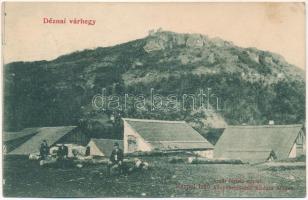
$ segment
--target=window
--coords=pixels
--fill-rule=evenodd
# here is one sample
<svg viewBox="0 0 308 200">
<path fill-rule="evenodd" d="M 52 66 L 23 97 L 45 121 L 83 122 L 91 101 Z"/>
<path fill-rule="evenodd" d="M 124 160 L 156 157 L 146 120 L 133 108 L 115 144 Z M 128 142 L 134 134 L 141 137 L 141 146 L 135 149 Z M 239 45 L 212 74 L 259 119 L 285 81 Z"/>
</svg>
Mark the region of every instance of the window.
<svg viewBox="0 0 308 200">
<path fill-rule="evenodd" d="M 132 135 L 128 135 L 128 141 L 127 139 L 128 143 L 128 152 L 133 152 L 137 151 L 138 144 L 137 143 L 137 139 L 136 137 Z"/>
</svg>

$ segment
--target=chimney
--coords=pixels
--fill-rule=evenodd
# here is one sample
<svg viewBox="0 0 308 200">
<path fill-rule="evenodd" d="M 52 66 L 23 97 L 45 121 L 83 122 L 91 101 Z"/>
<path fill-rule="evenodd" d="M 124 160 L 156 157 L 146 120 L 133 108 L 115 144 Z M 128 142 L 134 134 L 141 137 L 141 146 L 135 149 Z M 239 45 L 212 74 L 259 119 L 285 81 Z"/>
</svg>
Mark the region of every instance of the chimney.
<svg viewBox="0 0 308 200">
<path fill-rule="evenodd" d="M 269 120 L 269 125 L 274 125 L 274 120 Z"/>
</svg>

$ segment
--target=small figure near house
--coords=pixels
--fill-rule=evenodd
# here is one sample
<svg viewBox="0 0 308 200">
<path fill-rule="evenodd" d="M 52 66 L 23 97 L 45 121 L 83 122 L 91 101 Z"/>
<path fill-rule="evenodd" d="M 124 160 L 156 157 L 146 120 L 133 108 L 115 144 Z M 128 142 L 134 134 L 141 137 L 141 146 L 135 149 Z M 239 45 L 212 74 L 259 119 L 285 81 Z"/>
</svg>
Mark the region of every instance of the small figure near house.
<svg viewBox="0 0 308 200">
<path fill-rule="evenodd" d="M 57 154 L 59 160 L 63 160 L 67 158 L 68 154 L 68 147 L 63 144 L 59 147 Z"/>
<path fill-rule="evenodd" d="M 277 157 L 274 151 L 272 149 L 269 156 L 266 160 L 268 161 L 272 161 L 277 159 Z"/>
<path fill-rule="evenodd" d="M 67 165 L 66 158 L 67 160 L 68 152 L 68 147 L 63 144 L 59 147 L 57 154 L 58 160 L 58 164 L 60 167 L 65 168 Z"/>
<path fill-rule="evenodd" d="M 86 147 L 85 156 L 90 156 L 90 146 L 88 146 Z"/>
<path fill-rule="evenodd" d="M 119 170 L 120 173 L 123 173 L 123 159 L 124 157 L 123 150 L 119 148 L 119 145 L 116 141 L 114 144 L 114 148 L 111 154 L 108 165 L 107 166 L 107 174 L 110 175 L 110 171 L 111 169 L 114 170 L 116 169 Z"/>
<path fill-rule="evenodd" d="M 48 144 L 46 140 L 43 140 L 43 141 L 40 146 L 40 157 L 42 160 L 46 160 L 47 157 L 49 153 L 49 148 Z"/>
</svg>

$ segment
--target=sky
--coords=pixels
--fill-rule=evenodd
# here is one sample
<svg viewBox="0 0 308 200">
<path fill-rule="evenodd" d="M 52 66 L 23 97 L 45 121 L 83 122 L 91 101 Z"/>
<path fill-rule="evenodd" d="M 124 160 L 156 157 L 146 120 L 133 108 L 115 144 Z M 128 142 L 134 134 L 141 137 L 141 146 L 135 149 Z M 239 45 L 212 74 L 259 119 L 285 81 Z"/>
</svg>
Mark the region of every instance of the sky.
<svg viewBox="0 0 308 200">
<path fill-rule="evenodd" d="M 50 3 L 10 2 L 3 5 L 6 14 L 3 20 L 3 40 L 4 46 L 3 57 L 4 63 L 15 61 L 51 60 L 61 55 L 84 49 L 90 49 L 109 46 L 145 37 L 151 29 L 160 29 L 182 33 L 198 33 L 231 41 L 236 45 L 243 47 L 252 47 L 277 53 L 281 55 L 290 63 L 304 69 L 305 65 L 305 7 L 303 3 L 101 3 Z M 75 19 L 96 20 L 95 26 L 70 24 L 68 20 Z M 43 24 L 43 18 L 66 19 L 67 24 Z"/>
</svg>

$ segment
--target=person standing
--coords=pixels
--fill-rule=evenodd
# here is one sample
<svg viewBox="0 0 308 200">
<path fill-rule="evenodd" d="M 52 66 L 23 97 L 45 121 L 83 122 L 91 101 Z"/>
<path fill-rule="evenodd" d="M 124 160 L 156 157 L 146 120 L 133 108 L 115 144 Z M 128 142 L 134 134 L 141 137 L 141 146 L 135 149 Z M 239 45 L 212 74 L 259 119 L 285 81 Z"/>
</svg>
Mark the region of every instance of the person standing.
<svg viewBox="0 0 308 200">
<path fill-rule="evenodd" d="M 58 158 L 58 166 L 62 167 L 60 168 L 65 168 L 67 166 L 67 162 L 66 159 L 68 155 L 68 147 L 63 144 L 59 147 L 57 154 Z"/>
<path fill-rule="evenodd" d="M 40 146 L 40 156 L 42 160 L 46 160 L 46 159 L 49 154 L 49 148 L 48 144 L 46 140 L 43 140 L 43 141 Z"/>
<path fill-rule="evenodd" d="M 63 144 L 59 147 L 57 154 L 59 160 L 63 160 L 67 158 L 68 154 L 68 147 Z"/>
<path fill-rule="evenodd" d="M 86 147 L 85 156 L 90 156 L 90 146 L 88 146 Z"/>
<path fill-rule="evenodd" d="M 110 156 L 108 165 L 107 166 L 107 174 L 110 175 L 110 170 L 113 169 L 118 168 L 120 172 L 121 173 L 122 173 L 123 167 L 123 159 L 124 157 L 123 150 L 119 148 L 119 145 L 116 141 L 114 144 L 114 148 Z"/>
</svg>

